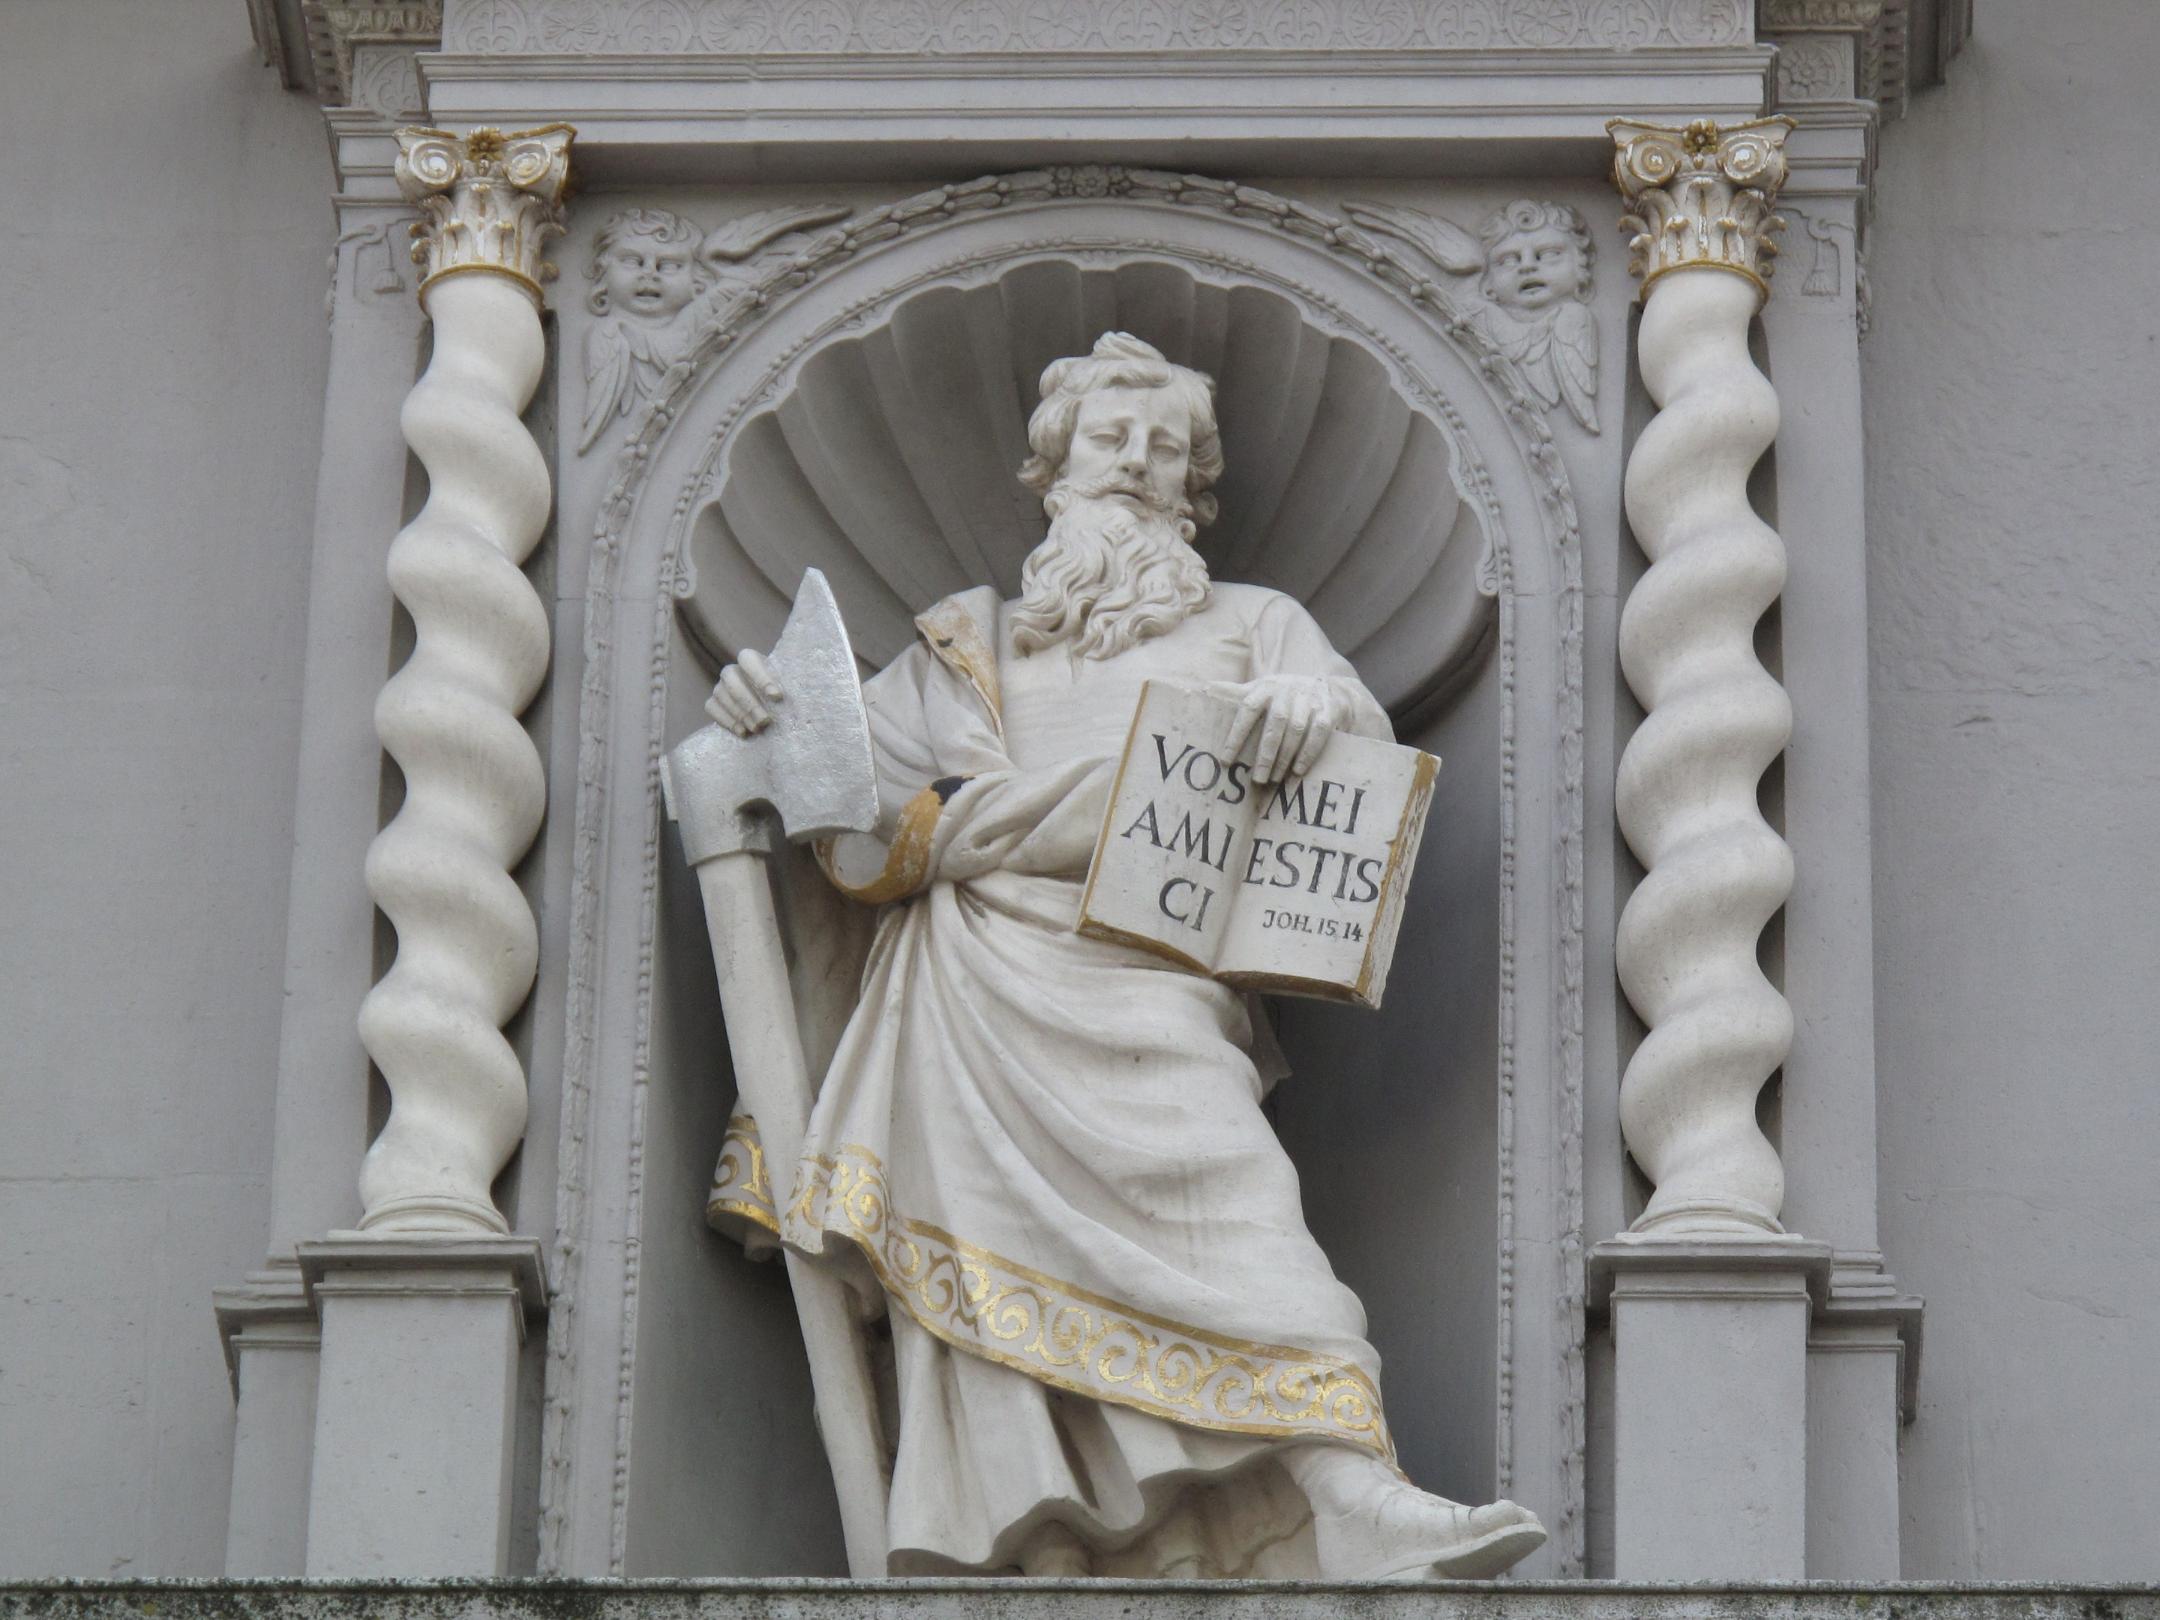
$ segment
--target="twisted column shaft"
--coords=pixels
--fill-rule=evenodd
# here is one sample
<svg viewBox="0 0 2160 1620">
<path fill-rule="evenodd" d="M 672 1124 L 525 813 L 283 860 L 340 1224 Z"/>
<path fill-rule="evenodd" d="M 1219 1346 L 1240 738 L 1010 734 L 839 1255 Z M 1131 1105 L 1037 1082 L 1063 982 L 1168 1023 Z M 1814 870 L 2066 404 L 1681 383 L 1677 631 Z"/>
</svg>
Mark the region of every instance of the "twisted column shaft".
<svg viewBox="0 0 2160 1620">
<path fill-rule="evenodd" d="M 1789 741 L 1792 709 L 1783 688 L 1755 656 L 1754 630 L 1785 584 L 1785 547 L 1748 504 L 1747 477 L 1778 431 L 1778 398 L 1748 352 L 1749 327 L 1762 299 L 1777 221 L 1769 206 L 1784 175 L 1783 119 L 1722 130 L 1704 121 L 1680 131 L 1616 120 L 1616 183 L 1632 207 L 1634 270 L 1645 279 L 1637 359 L 1657 412 L 1632 451 L 1625 478 L 1626 513 L 1650 564 L 1621 613 L 1621 669 L 1647 713 L 1619 762 L 1615 807 L 1622 831 L 1646 871 L 1619 920 L 1615 960 L 1625 993 L 1649 1029 L 1621 1081 L 1621 1121 L 1628 1149 L 1656 1187 L 1635 1231 L 1756 1234 L 1779 1231 L 1783 1166 L 1756 1123 L 1757 1094 L 1791 1048 L 1792 1010 L 1757 965 L 1759 935 L 1792 891 L 1792 853 L 1758 807 L 1759 779 Z"/>
<path fill-rule="evenodd" d="M 404 803 L 367 852 L 367 887 L 397 931 L 397 958 L 360 1006 L 359 1033 L 391 1091 L 391 1113 L 361 1168 L 365 1231 L 503 1232 L 490 1187 L 522 1137 L 527 1111 L 525 1071 L 501 1029 L 530 993 L 537 965 L 537 924 L 511 873 L 539 831 L 546 799 L 542 760 L 520 721 L 550 666 L 549 613 L 521 569 L 543 532 L 552 502 L 547 462 L 521 420 L 544 366 L 540 247 L 559 227 L 570 131 L 558 128 L 504 137 L 486 129 L 463 139 L 437 131 L 401 130 L 398 181 L 423 212 L 414 256 L 429 269 L 420 293 L 434 323 L 434 353 L 401 410 L 402 432 L 430 478 L 427 503 L 389 548 L 389 583 L 415 625 L 414 652 L 379 695 L 377 734 L 405 777 Z"/>
</svg>

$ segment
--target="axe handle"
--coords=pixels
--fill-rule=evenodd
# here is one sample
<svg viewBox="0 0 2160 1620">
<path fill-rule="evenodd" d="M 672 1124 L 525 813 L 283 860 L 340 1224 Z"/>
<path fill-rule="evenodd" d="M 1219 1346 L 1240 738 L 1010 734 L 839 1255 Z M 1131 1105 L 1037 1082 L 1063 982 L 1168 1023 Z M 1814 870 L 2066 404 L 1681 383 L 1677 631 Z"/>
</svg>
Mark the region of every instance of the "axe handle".
<svg viewBox="0 0 2160 1620">
<path fill-rule="evenodd" d="M 753 852 L 716 855 L 697 866 L 740 1101 L 756 1122 L 777 1199 L 784 1199 L 800 1153 L 813 1098 L 764 859 Z M 833 1473 L 851 1574 L 859 1580 L 887 1578 L 887 1484 L 873 1379 L 846 1287 L 835 1273 L 788 1249 L 784 1253 L 811 1372 L 818 1423 Z"/>
</svg>

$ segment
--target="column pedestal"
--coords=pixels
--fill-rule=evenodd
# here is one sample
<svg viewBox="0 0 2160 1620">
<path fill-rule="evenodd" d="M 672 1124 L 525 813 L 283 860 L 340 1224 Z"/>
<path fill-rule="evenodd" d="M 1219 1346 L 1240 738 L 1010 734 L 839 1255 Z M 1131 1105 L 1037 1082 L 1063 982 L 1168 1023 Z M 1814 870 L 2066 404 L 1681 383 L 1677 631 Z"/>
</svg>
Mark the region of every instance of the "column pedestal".
<svg viewBox="0 0 2160 1620">
<path fill-rule="evenodd" d="M 538 1240 L 530 1238 L 404 1239 L 337 1234 L 299 1247 L 300 1267 L 322 1323 L 305 1568 L 309 1577 L 495 1576 L 507 1573 L 518 1359 L 528 1322 L 544 1311 L 545 1288 Z"/>
<path fill-rule="evenodd" d="M 1614 1577 L 1625 1581 L 1798 1580 L 1807 1575 L 1809 1334 L 1811 1317 L 1827 1292 L 1832 1256 L 1828 1246 L 1795 1238 L 1734 1239 L 1627 1236 L 1600 1244 L 1591 1253 L 1592 1306 L 1608 1309 L 1615 1354 L 1614 1435 Z"/>
</svg>

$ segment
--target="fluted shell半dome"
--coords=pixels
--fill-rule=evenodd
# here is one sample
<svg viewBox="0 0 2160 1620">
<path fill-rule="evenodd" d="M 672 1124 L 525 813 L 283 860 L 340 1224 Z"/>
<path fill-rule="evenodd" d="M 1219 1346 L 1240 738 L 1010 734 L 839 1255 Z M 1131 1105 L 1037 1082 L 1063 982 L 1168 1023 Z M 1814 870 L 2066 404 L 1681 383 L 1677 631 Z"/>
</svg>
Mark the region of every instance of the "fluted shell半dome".
<svg viewBox="0 0 2160 1620">
<path fill-rule="evenodd" d="M 784 395 L 745 419 L 696 506 L 686 568 L 677 586 L 687 628 L 713 660 L 772 643 L 805 566 L 821 567 L 833 585 L 866 670 L 881 667 L 909 643 L 913 615 L 947 594 L 986 582 L 1015 594 L 1023 561 L 1046 529 L 1038 500 L 1016 480 L 1041 371 L 1054 358 L 1084 353 L 1104 330 L 1127 330 L 1214 378 L 1227 470 L 1217 487 L 1221 515 L 1197 540 L 1216 577 L 1271 585 L 1303 600 L 1386 705 L 1399 712 L 1439 685 L 1477 646 L 1491 607 L 1476 582 L 1483 537 L 1453 478 L 1453 455 L 1442 427 L 1404 398 L 1383 362 L 1353 338 L 1314 326 L 1286 296 L 1261 286 L 1203 280 L 1181 265 L 1137 255 L 1110 266 L 1047 258 L 1018 261 L 993 281 L 931 287 L 892 305 L 885 319 L 834 334 L 804 361 Z"/>
</svg>

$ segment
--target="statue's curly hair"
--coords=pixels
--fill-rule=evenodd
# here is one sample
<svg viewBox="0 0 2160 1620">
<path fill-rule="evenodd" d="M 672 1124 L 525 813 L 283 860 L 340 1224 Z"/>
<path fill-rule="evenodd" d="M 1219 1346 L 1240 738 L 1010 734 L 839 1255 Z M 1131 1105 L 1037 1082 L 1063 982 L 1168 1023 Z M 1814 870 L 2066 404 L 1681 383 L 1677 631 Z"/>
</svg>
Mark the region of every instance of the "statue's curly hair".
<svg viewBox="0 0 2160 1620">
<path fill-rule="evenodd" d="M 1487 259 L 1507 238 L 1547 228 L 1557 229 L 1569 235 L 1582 263 L 1585 283 L 1576 296 L 1588 301 L 1588 274 L 1594 262 L 1594 241 L 1582 215 L 1573 207 L 1567 204 L 1519 199 L 1491 213 L 1481 225 L 1480 236 Z"/>
<path fill-rule="evenodd" d="M 694 223 L 668 209 L 630 208 L 614 216 L 598 234 L 594 242 L 588 276 L 593 284 L 586 303 L 593 314 L 608 314 L 609 300 L 602 274 L 607 255 L 626 236 L 647 236 L 663 246 L 689 246 L 693 280 L 701 293 L 712 279 L 711 270 L 694 250 L 703 241 L 703 234 Z"/>
<path fill-rule="evenodd" d="M 1209 490 L 1225 470 L 1214 402 L 1214 382 L 1209 376 L 1173 362 L 1147 342 L 1124 332 L 1105 332 L 1087 356 L 1058 359 L 1044 370 L 1040 383 L 1041 402 L 1030 417 L 1027 434 L 1032 452 L 1019 471 L 1020 482 L 1040 496 L 1050 493 L 1068 458 L 1080 402 L 1087 394 L 1108 387 L 1169 388 L 1176 392 L 1189 412 L 1191 442 L 1186 487 L 1194 521 L 1204 524 L 1214 519 L 1218 503 Z"/>
</svg>

